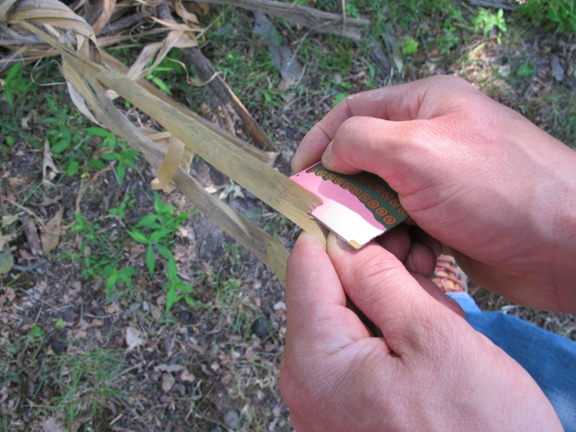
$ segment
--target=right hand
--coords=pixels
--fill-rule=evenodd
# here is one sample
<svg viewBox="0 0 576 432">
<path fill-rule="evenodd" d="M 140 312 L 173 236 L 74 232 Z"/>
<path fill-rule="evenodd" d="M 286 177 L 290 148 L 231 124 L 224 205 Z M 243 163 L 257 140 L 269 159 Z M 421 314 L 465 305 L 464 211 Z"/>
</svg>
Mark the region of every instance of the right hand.
<svg viewBox="0 0 576 432">
<path fill-rule="evenodd" d="M 452 77 L 434 77 L 403 85 L 365 92 L 347 97 L 307 134 L 294 156 L 292 169 L 298 171 L 321 159 L 328 168 L 341 173 L 367 171 L 377 174 L 398 192 L 402 204 L 416 224 L 445 247 L 445 252 L 453 254 L 466 273 L 479 284 L 521 304 L 551 310 L 576 312 L 576 153 L 537 127 L 519 114 L 487 97 L 463 80 Z"/>
</svg>

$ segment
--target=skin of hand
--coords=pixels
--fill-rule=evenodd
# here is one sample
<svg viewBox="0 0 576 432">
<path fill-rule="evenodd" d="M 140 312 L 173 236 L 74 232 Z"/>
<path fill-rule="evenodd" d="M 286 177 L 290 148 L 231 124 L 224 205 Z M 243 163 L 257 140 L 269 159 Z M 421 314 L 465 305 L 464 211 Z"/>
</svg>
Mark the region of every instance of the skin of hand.
<svg viewBox="0 0 576 432">
<path fill-rule="evenodd" d="M 374 241 L 357 252 L 342 246 L 333 235 L 329 236 L 327 249 L 311 236 L 304 233 L 297 242 L 288 262 L 286 303 L 287 307 L 287 334 L 280 375 L 280 391 L 291 412 L 291 422 L 297 432 L 430 431 L 560 431 L 562 427 L 552 407 L 535 382 L 518 364 L 482 335 L 473 330 L 457 312 L 458 308 L 447 301 L 423 274 L 430 273 L 431 260 L 421 249 L 413 263 L 417 271 L 409 272 L 403 263 L 411 250 L 403 233 L 396 240 L 386 240 L 389 250 Z M 356 314 L 347 307 L 347 297 L 382 331 L 384 338 L 374 337 Z"/>
<path fill-rule="evenodd" d="M 292 161 L 293 172 L 299 171 L 320 160 L 330 169 L 343 173 L 367 171 L 377 174 L 398 192 L 402 204 L 416 225 L 441 244 L 444 252 L 453 254 L 464 271 L 481 286 L 499 293 L 519 304 L 555 311 L 576 312 L 576 153 L 537 127 L 519 114 L 487 97 L 464 80 L 443 76 L 348 96 L 310 130 L 299 147 Z"/>
</svg>

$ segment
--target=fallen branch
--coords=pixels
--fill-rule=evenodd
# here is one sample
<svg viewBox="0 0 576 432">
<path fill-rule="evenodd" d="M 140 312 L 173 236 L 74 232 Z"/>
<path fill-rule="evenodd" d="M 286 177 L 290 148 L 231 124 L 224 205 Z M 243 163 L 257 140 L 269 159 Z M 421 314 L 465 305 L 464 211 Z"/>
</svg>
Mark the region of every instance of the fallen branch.
<svg viewBox="0 0 576 432">
<path fill-rule="evenodd" d="M 511 11 L 516 9 L 516 3 L 504 0 L 469 0 L 469 3 L 475 6 L 486 7 L 500 9 L 507 10 Z"/>
<path fill-rule="evenodd" d="M 202 3 L 213 4 L 225 4 L 240 7 L 248 10 L 261 12 L 273 16 L 278 17 L 290 22 L 308 27 L 314 31 L 321 33 L 333 34 L 347 37 L 359 42 L 362 37 L 362 28 L 371 22 L 365 18 L 349 18 L 344 15 L 340 15 L 322 11 L 292 3 L 286 3 L 270 0 L 202 0 Z"/>
</svg>

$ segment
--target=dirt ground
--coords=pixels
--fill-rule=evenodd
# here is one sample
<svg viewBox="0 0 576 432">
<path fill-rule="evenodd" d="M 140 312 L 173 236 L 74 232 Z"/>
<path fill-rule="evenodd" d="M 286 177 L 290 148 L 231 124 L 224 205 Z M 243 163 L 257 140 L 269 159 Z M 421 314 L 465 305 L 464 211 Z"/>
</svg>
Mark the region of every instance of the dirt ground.
<svg viewBox="0 0 576 432">
<path fill-rule="evenodd" d="M 82 176 L 59 175 L 48 185 L 42 182 L 43 151 L 27 142 L 25 135 L 16 135 L 16 142 L 0 154 L 0 196 L 3 216 L 18 214 L 10 245 L 16 265 L 0 279 L 0 431 L 290 431 L 289 414 L 280 397 L 277 380 L 285 330 L 284 290 L 270 270 L 227 237 L 207 216 L 201 214 L 177 191 L 162 196 L 164 203 L 191 214 L 177 234 L 173 246 L 179 277 L 193 287 L 194 306 L 181 301 L 166 313 L 165 274 L 147 275 L 145 246 L 133 242 L 125 231 L 153 207 L 153 194 L 148 183 L 155 175 L 146 163 L 139 159 L 120 185 L 114 169 L 93 169 Z M 573 145 L 576 118 L 561 95 L 575 96 L 576 44 L 574 38 L 535 33 L 517 37 L 504 35 L 504 43 L 478 35 L 453 49 L 450 56 L 437 52 L 419 52 L 405 59 L 401 69 L 384 45 L 376 42 L 369 49 L 343 44 L 350 51 L 349 68 L 332 72 L 316 68 L 310 55 L 300 53 L 304 71 L 297 85 L 281 92 L 274 104 L 248 103 L 254 90 L 239 90 L 239 95 L 279 148 L 278 170 L 289 175 L 288 161 L 307 130 L 331 108 L 335 91 L 326 89 L 325 82 L 347 83 L 342 89 L 349 93 L 438 74 L 454 74 L 466 78 L 494 98 L 518 110 L 568 144 Z M 231 206 L 291 246 L 299 230 L 244 190 L 239 193 L 226 177 L 198 159 L 192 164 L 192 174 L 217 194 L 234 190 L 223 197 Z M 122 263 L 138 270 L 131 288 L 110 297 L 103 280 L 86 276 L 80 258 L 92 252 L 81 248 L 87 231 L 74 231 L 78 211 L 94 227 L 93 234 L 122 257 Z M 517 314 L 545 328 L 576 340 L 575 316 L 541 312 L 508 304 L 505 300 L 474 285 L 470 290 L 483 308 Z M 304 35 L 313 41 L 317 56 L 342 49 L 338 38 L 309 34 L 299 28 L 282 26 L 285 43 L 295 52 Z M 248 60 L 256 47 L 242 38 L 254 25 L 253 14 L 238 9 L 232 41 Z M 56 249 L 45 255 L 36 241 L 43 225 L 58 218 L 62 232 Z M 123 218 L 110 217 L 110 209 L 119 207 L 128 192 L 134 193 Z M 518 79 L 514 71 L 528 59 L 536 70 L 529 78 Z M 42 137 L 46 125 L 31 119 L 27 134 Z M 1 122 L 14 122 L 14 114 L 2 101 Z M 40 88 L 40 92 L 65 92 L 61 87 Z M 98 142 L 89 142 L 84 145 L 97 152 Z M 235 90 L 234 76 L 227 79 Z M 396 38 L 404 38 L 399 29 Z"/>
</svg>

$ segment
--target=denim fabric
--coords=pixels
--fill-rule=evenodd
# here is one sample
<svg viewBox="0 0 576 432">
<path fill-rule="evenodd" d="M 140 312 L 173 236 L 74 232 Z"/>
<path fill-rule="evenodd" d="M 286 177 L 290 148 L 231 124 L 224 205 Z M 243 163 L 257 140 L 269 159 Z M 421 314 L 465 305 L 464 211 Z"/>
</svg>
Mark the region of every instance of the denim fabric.
<svg viewBox="0 0 576 432">
<path fill-rule="evenodd" d="M 468 293 L 449 293 L 450 297 L 457 301 L 466 313 L 467 321 L 479 332 L 485 335 L 498 346 L 506 352 L 528 371 L 550 400 L 567 432 L 576 432 L 576 343 L 516 317 L 499 312 L 482 312 Z"/>
</svg>

